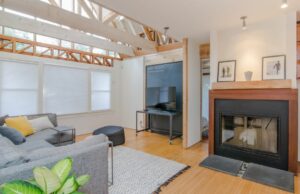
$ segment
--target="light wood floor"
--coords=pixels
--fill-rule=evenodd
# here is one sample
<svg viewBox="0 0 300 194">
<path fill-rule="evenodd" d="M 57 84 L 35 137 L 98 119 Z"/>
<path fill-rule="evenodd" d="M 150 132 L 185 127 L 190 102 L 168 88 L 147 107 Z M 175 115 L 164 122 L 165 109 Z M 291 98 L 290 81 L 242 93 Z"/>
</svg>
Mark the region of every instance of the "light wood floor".
<svg viewBox="0 0 300 194">
<path fill-rule="evenodd" d="M 167 136 L 164 136 L 147 132 L 141 132 L 136 138 L 135 131 L 131 129 L 126 129 L 125 133 L 126 135 L 126 142 L 125 146 L 148 153 L 186 164 L 191 166 L 191 168 L 172 182 L 167 187 L 163 187 L 162 194 L 280 194 L 289 193 L 274 188 L 252 182 L 236 177 L 204 168 L 198 166 L 199 162 L 203 160 L 208 154 L 208 146 L 207 142 L 201 142 L 188 149 L 183 149 L 181 139 L 174 140 L 173 145 L 169 145 Z M 295 193 L 300 194 L 300 172 L 298 177 L 295 178 Z M 77 140 L 81 140 L 87 136 L 85 135 L 77 137 Z"/>
</svg>

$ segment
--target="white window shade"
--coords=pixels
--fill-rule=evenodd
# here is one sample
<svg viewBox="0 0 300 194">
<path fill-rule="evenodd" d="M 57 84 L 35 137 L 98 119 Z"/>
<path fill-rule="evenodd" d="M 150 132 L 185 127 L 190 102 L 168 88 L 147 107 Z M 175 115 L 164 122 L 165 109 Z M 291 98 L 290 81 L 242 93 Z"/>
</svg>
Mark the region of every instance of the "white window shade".
<svg viewBox="0 0 300 194">
<path fill-rule="evenodd" d="M 0 61 L 0 114 L 2 115 L 7 114 L 11 115 L 34 114 L 38 112 L 38 71 L 38 65 L 34 64 L 30 64 L 18 62 L 14 62 Z"/>
<path fill-rule="evenodd" d="M 44 70 L 44 112 L 53 112 L 59 114 L 68 114 L 73 113 L 88 112 L 89 110 L 88 104 L 89 100 L 88 83 L 89 83 L 88 70 L 64 67 L 59 66 L 45 65 Z"/>
<path fill-rule="evenodd" d="M 102 110 L 107 110 L 111 108 L 111 74 L 110 72 L 100 71 L 94 71 L 91 73 L 92 85 L 91 84 L 92 92 L 91 102 L 92 108 L 93 111 Z"/>
</svg>

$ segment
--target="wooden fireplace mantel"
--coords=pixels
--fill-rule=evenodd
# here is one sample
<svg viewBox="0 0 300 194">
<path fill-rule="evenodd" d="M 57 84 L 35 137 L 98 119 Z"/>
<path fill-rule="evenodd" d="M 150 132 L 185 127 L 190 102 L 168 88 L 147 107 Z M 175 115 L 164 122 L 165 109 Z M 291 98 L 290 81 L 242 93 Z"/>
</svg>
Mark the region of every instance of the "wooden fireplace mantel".
<svg viewBox="0 0 300 194">
<path fill-rule="evenodd" d="M 214 127 L 215 122 L 214 120 L 215 100 L 220 99 L 225 99 L 248 100 L 284 100 L 288 101 L 289 107 L 289 117 L 288 126 L 289 124 L 288 133 L 289 142 L 288 149 L 288 170 L 292 172 L 297 173 L 298 148 L 298 89 L 284 89 L 225 89 L 219 90 L 221 89 L 210 90 L 209 95 L 209 153 L 214 155 L 214 140 L 215 138 L 214 133 L 215 125 Z"/>
<path fill-rule="evenodd" d="M 292 88 L 292 84 L 291 80 L 264 80 L 262 81 L 247 81 L 229 82 L 220 82 L 214 83 L 212 84 L 212 88 L 213 90 L 228 89 L 275 89 Z"/>
</svg>

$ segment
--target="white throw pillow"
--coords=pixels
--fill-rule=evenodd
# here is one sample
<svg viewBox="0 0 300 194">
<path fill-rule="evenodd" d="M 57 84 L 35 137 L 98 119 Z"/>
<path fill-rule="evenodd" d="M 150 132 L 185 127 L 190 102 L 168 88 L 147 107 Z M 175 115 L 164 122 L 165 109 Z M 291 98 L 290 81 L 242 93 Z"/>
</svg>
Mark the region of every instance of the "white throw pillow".
<svg viewBox="0 0 300 194">
<path fill-rule="evenodd" d="M 54 126 L 52 122 L 51 122 L 47 116 L 43 116 L 45 117 L 40 117 L 35 119 L 29 120 L 30 123 L 35 131 L 36 132 L 41 130 L 50 128 L 54 128 Z"/>
</svg>

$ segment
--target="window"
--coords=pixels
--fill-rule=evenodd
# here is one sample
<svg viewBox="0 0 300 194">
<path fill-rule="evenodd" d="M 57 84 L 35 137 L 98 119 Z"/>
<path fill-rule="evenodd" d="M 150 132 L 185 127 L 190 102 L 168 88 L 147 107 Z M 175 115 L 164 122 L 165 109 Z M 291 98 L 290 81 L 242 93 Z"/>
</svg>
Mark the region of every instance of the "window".
<svg viewBox="0 0 300 194">
<path fill-rule="evenodd" d="M 36 35 L 36 41 L 38 42 L 54 45 L 59 46 L 60 43 L 59 39 L 54 38 L 41 35 Z"/>
<path fill-rule="evenodd" d="M 74 0 L 65 0 L 61 1 L 62 5 L 61 3 L 62 8 L 71 12 L 74 12 Z"/>
<path fill-rule="evenodd" d="M 34 64 L 29 64 L 25 63 L 15 62 L 0 61 L 0 114 L 2 115 L 7 114 L 11 115 L 34 114 L 38 112 L 38 69 L 38 65 Z"/>
<path fill-rule="evenodd" d="M 91 90 L 92 95 L 91 99 L 92 111 L 103 110 L 107 110 L 111 108 L 111 101 L 110 103 L 111 95 L 111 75 L 109 72 L 99 71 L 93 71 L 91 74 L 92 83 L 91 87 L 92 91 Z"/>
<path fill-rule="evenodd" d="M 91 48 L 90 46 L 80 44 L 76 43 L 74 43 L 74 49 L 83 51 L 88 52 L 90 52 Z"/>
<path fill-rule="evenodd" d="M 26 32 L 19 30 L 6 27 L 4 29 L 4 35 L 10 36 L 18 38 L 25 39 L 33 41 L 34 39 L 34 34 L 32 33 Z"/>
<path fill-rule="evenodd" d="M 107 51 L 99 48 L 93 48 L 93 51 L 92 52 L 96 54 L 100 54 L 105 55 L 107 54 Z"/>
<path fill-rule="evenodd" d="M 115 57 L 115 52 L 111 51 L 109 51 L 109 56 L 114 57 Z"/>
<path fill-rule="evenodd" d="M 59 66 L 45 65 L 44 70 L 44 112 L 54 112 L 58 114 L 65 114 L 85 112 L 89 112 L 89 89 L 88 85 L 89 81 L 88 77 L 88 70 L 74 68 L 64 67 Z"/>
<path fill-rule="evenodd" d="M 31 63 L 8 61 L 0 61 L 0 115 L 21 115 L 53 112 L 59 114 L 69 114 L 96 111 L 107 110 L 111 109 L 111 72 L 107 71 L 82 69 L 75 67 L 69 67 L 53 65 L 40 65 Z M 40 75 L 40 68 L 44 69 Z M 39 80 L 43 80 L 43 82 L 39 82 Z"/>
<path fill-rule="evenodd" d="M 72 43 L 68 41 L 61 40 L 61 46 L 65 48 L 72 48 Z"/>
</svg>

